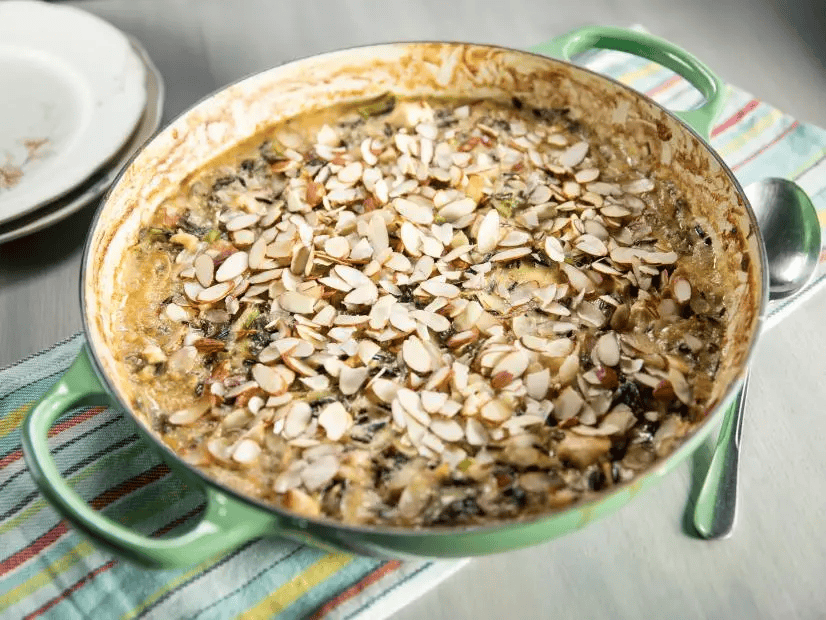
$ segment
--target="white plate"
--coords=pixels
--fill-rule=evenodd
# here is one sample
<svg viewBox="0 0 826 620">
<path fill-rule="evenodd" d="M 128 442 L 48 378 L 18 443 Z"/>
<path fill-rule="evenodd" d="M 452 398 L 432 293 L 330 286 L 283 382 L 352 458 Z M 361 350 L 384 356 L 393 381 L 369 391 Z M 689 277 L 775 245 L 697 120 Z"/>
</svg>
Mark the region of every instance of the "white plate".
<svg viewBox="0 0 826 620">
<path fill-rule="evenodd" d="M 146 67 L 146 79 L 147 101 L 144 114 L 137 128 L 126 145 L 115 156 L 106 168 L 63 197 L 33 212 L 0 224 L 0 244 L 38 231 L 64 219 L 102 196 L 115 180 L 120 172 L 138 150 L 154 135 L 161 123 L 164 101 L 164 83 L 161 75 L 144 48 L 135 40 L 130 38 L 133 48 Z"/>
<path fill-rule="evenodd" d="M 31 1 L 7 0 L 0 3 L 0 173 L 0 223 L 24 214 L 64 194 L 85 180 L 121 148 L 134 131 L 146 105 L 145 68 L 123 33 L 101 19 L 78 9 Z"/>
</svg>

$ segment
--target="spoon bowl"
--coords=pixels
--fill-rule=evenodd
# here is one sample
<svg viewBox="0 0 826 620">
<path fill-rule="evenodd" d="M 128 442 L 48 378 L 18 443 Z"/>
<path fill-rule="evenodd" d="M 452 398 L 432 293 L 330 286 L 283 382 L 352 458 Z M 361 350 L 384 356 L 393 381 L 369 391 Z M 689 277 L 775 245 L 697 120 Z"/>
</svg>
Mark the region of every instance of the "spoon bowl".
<svg viewBox="0 0 826 620">
<path fill-rule="evenodd" d="M 774 301 L 790 297 L 806 286 L 812 277 L 817 264 L 821 246 L 821 230 L 816 211 L 808 195 L 793 181 L 780 178 L 770 178 L 747 185 L 744 191 L 756 215 L 766 249 L 769 267 L 770 299 Z"/>
</svg>

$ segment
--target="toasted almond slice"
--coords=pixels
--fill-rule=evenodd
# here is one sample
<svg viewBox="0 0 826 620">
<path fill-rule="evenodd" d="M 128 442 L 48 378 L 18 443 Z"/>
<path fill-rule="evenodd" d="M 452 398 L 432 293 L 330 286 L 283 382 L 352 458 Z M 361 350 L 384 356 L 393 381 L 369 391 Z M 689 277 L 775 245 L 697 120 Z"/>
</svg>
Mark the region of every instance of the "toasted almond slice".
<svg viewBox="0 0 826 620">
<path fill-rule="evenodd" d="M 263 390 L 270 394 L 277 395 L 283 394 L 289 386 L 289 384 L 282 373 L 278 372 L 275 368 L 258 363 L 252 367 L 252 374 L 253 378 Z"/>
<path fill-rule="evenodd" d="M 171 424 L 178 425 L 188 425 L 193 423 L 203 416 L 210 408 L 210 402 L 208 398 L 203 398 L 192 406 L 175 412 L 169 416 L 168 420 Z"/>
<path fill-rule="evenodd" d="M 252 439 L 246 438 L 238 442 L 232 454 L 232 459 L 237 462 L 243 464 L 249 464 L 255 461 L 262 451 L 260 445 Z"/>
<path fill-rule="evenodd" d="M 436 419 L 431 422 L 430 429 L 435 435 L 444 440 L 454 442 L 459 441 L 464 438 L 464 432 L 460 424 L 454 420 Z"/>
<path fill-rule="evenodd" d="M 560 394 L 554 403 L 554 414 L 558 420 L 565 420 L 578 414 L 582 408 L 584 401 L 581 395 L 575 390 L 571 386 L 567 386 Z"/>
<path fill-rule="evenodd" d="M 608 332 L 600 337 L 595 345 L 598 358 L 603 365 L 612 367 L 618 365 L 620 361 L 620 350 L 616 335 L 612 332 Z"/>
<path fill-rule="evenodd" d="M 606 256 L 608 253 L 608 249 L 601 239 L 586 233 L 577 238 L 575 245 L 579 250 L 593 256 Z"/>
<path fill-rule="evenodd" d="M 691 298 L 692 292 L 691 286 L 687 279 L 680 277 L 676 277 L 671 282 L 671 286 L 674 297 L 680 304 L 688 302 Z"/>
<path fill-rule="evenodd" d="M 333 236 L 325 240 L 324 245 L 324 252 L 335 258 L 342 259 L 346 258 L 350 252 L 350 245 L 348 241 L 345 237 L 337 236 Z"/>
<path fill-rule="evenodd" d="M 421 285 L 422 290 L 435 297 L 453 298 L 460 296 L 461 290 L 454 285 L 434 279 L 424 281 Z"/>
<path fill-rule="evenodd" d="M 454 201 L 447 204 L 439 210 L 439 214 L 445 221 L 453 223 L 474 212 L 478 204 L 471 198 L 462 198 Z"/>
<path fill-rule="evenodd" d="M 393 381 L 381 378 L 376 378 L 368 385 L 378 399 L 386 403 L 392 403 L 401 387 Z"/>
<path fill-rule="evenodd" d="M 686 405 L 692 405 L 692 391 L 684 375 L 676 367 L 670 367 L 668 374 L 669 381 L 673 387 L 674 393 L 681 402 Z"/>
<path fill-rule="evenodd" d="M 535 400 L 541 400 L 545 398 L 550 384 L 550 372 L 548 368 L 544 368 L 541 370 L 527 375 L 525 379 L 525 383 L 528 395 Z"/>
<path fill-rule="evenodd" d="M 424 235 L 422 239 L 421 249 L 424 254 L 435 259 L 441 258 L 444 251 L 444 245 L 437 239 L 435 237 Z"/>
<path fill-rule="evenodd" d="M 247 269 L 248 263 L 248 252 L 240 251 L 232 254 L 221 264 L 215 273 L 215 279 L 219 282 L 225 282 L 233 279 L 241 275 Z"/>
<path fill-rule="evenodd" d="M 391 316 L 391 311 L 396 302 L 395 298 L 390 295 L 385 295 L 376 302 L 371 309 L 369 316 L 369 324 L 372 329 L 376 330 L 383 329 L 386 325 Z"/>
<path fill-rule="evenodd" d="M 531 247 L 521 247 L 517 248 L 514 248 L 502 251 L 495 254 L 490 258 L 491 262 L 509 262 L 526 256 L 532 252 Z"/>
<path fill-rule="evenodd" d="M 413 266 L 409 259 L 403 254 L 397 252 L 393 252 L 385 263 L 385 266 L 390 269 L 397 272 L 407 273 L 412 272 Z"/>
<path fill-rule="evenodd" d="M 326 305 L 312 318 L 312 322 L 320 326 L 327 327 L 332 326 L 336 315 L 336 309 L 331 305 Z"/>
<path fill-rule="evenodd" d="M 523 246 L 531 242 L 532 237 L 529 233 L 519 230 L 512 230 L 499 241 L 499 247 L 510 247 Z"/>
<path fill-rule="evenodd" d="M 508 372 L 512 378 L 516 378 L 521 377 L 530 362 L 528 354 L 525 351 L 519 350 L 508 354 L 501 358 L 494 367 L 491 374 L 494 376 L 502 372 Z"/>
<path fill-rule="evenodd" d="M 197 298 L 199 302 L 206 303 L 214 303 L 226 297 L 235 286 L 233 282 L 221 282 L 203 290 L 199 293 Z"/>
<path fill-rule="evenodd" d="M 581 184 L 588 183 L 594 181 L 596 181 L 600 174 L 599 169 L 595 168 L 590 168 L 577 171 L 574 177 L 577 182 Z"/>
<path fill-rule="evenodd" d="M 489 440 L 489 435 L 483 423 L 475 418 L 468 418 L 466 424 L 465 433 L 469 444 L 476 446 L 483 446 L 487 444 Z"/>
<path fill-rule="evenodd" d="M 478 228 L 477 235 L 477 248 L 481 253 L 486 254 L 494 250 L 498 243 L 500 235 L 500 217 L 497 209 L 491 209 L 484 216 Z"/>
<path fill-rule="evenodd" d="M 545 240 L 545 244 L 544 246 L 545 252 L 551 260 L 561 263 L 565 261 L 565 255 L 563 247 L 560 241 L 556 237 L 548 236 Z"/>
<path fill-rule="evenodd" d="M 283 338 L 274 341 L 270 346 L 274 346 L 282 355 L 289 355 L 298 358 L 304 358 L 308 357 L 314 353 L 315 349 L 311 343 L 299 338 Z"/>
<path fill-rule="evenodd" d="M 319 415 L 319 424 L 326 432 L 328 439 L 335 441 L 339 441 L 352 425 L 353 421 L 352 417 L 340 402 L 334 402 L 327 405 Z"/>
<path fill-rule="evenodd" d="M 353 368 L 345 365 L 341 367 L 339 375 L 339 388 L 342 393 L 347 396 L 354 394 L 360 389 L 367 377 L 368 371 L 367 367 L 361 367 Z"/>
<path fill-rule="evenodd" d="M 370 340 L 362 340 L 358 345 L 358 356 L 364 365 L 368 365 L 369 363 L 381 349 L 379 345 Z"/>
<path fill-rule="evenodd" d="M 410 313 L 411 317 L 437 332 L 443 332 L 449 330 L 451 325 L 449 320 L 445 317 L 439 314 L 422 310 L 415 310 Z"/>
<path fill-rule="evenodd" d="M 368 279 L 367 282 L 350 291 L 343 299 L 343 303 L 354 305 L 372 305 L 378 300 L 378 290 L 375 284 Z"/>
<path fill-rule="evenodd" d="M 499 399 L 492 399 L 482 406 L 480 413 L 483 418 L 495 423 L 500 423 L 508 419 L 512 416 L 513 412 L 512 408 L 506 403 Z"/>
<path fill-rule="evenodd" d="M 205 289 L 198 282 L 188 281 L 184 283 L 183 288 L 186 295 L 190 300 L 198 302 L 200 293 Z"/>
<path fill-rule="evenodd" d="M 585 157 L 589 148 L 588 142 L 580 141 L 571 146 L 560 154 L 558 161 L 560 165 L 571 168 L 579 164 Z"/>
<path fill-rule="evenodd" d="M 244 215 L 239 215 L 229 220 L 225 225 L 226 230 L 231 231 L 238 231 L 255 225 L 259 221 L 261 216 L 257 214 L 242 214 Z"/>
<path fill-rule="evenodd" d="M 212 284 L 214 272 L 214 262 L 212 258 L 206 254 L 201 254 L 195 258 L 194 265 L 196 277 L 202 287 L 207 288 Z"/>
<path fill-rule="evenodd" d="M 336 290 L 344 292 L 349 292 L 354 288 L 342 279 L 335 276 L 327 276 L 325 277 L 319 278 L 318 282 L 323 285 Z M 293 290 L 289 288 L 286 290 Z M 290 272 L 285 272 L 285 274 Z"/>
<path fill-rule="evenodd" d="M 672 251 L 670 252 L 644 252 L 640 251 L 639 254 L 641 259 L 649 264 L 668 265 L 675 263 L 679 257 L 677 253 Z"/>
<path fill-rule="evenodd" d="M 413 335 L 407 338 L 402 346 L 402 355 L 405 362 L 408 366 L 417 372 L 422 373 L 429 373 L 432 369 L 432 360 L 429 353 L 420 339 L 417 336 Z"/>
<path fill-rule="evenodd" d="M 368 277 L 364 275 L 361 271 L 347 265 L 337 265 L 332 269 L 336 275 L 354 288 L 366 283 L 370 281 Z"/>
<path fill-rule="evenodd" d="M 402 243 L 408 255 L 416 257 L 421 255 L 422 233 L 410 222 L 406 221 L 401 224 L 399 232 Z"/>
<path fill-rule="evenodd" d="M 308 314 L 312 313 L 316 302 L 314 298 L 295 292 L 287 291 L 278 298 L 279 305 L 284 311 L 301 314 Z"/>
<path fill-rule="evenodd" d="M 372 257 L 374 252 L 373 248 L 367 238 L 361 238 L 353 247 L 349 255 L 350 260 L 355 261 L 366 261 Z"/>
<path fill-rule="evenodd" d="M 438 413 L 447 401 L 448 399 L 448 394 L 429 390 L 423 390 L 420 395 L 422 406 L 426 412 L 433 414 Z"/>
<path fill-rule="evenodd" d="M 433 222 L 434 214 L 433 209 L 409 199 L 399 197 L 394 200 L 392 205 L 401 216 L 407 220 L 416 224 L 428 225 Z"/>
<path fill-rule="evenodd" d="M 352 162 L 341 169 L 338 173 L 337 178 L 343 183 L 350 185 L 361 179 L 363 171 L 363 165 L 359 162 Z"/>
<path fill-rule="evenodd" d="M 285 405 L 287 409 L 284 419 L 284 424 L 282 434 L 285 438 L 289 439 L 297 437 L 303 433 L 309 424 L 312 417 L 312 410 L 309 404 L 304 401 L 294 401 Z"/>
</svg>

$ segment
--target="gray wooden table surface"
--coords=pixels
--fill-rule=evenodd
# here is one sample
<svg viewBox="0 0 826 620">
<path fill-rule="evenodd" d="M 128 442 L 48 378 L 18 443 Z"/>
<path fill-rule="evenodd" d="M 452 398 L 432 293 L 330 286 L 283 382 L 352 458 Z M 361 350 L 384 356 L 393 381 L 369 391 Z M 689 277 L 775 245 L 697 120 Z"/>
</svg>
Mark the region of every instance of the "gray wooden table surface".
<svg viewBox="0 0 826 620">
<path fill-rule="evenodd" d="M 826 291 L 821 291 L 761 339 L 753 368 L 742 459 L 741 517 L 734 538 L 721 542 L 704 542 L 692 537 L 685 512 L 709 457 L 709 447 L 620 512 L 562 539 L 535 548 L 478 560 L 395 615 L 395 619 L 625 618 L 823 618 L 826 613 L 826 537 L 821 533 L 826 516 L 826 419 L 823 403 L 826 392 L 826 332 L 821 327 L 826 311 Z M 696 53 L 724 78 L 804 120 L 826 126 L 826 15 L 821 0 L 694 1 L 612 0 L 473 2 L 469 0 L 287 0 L 86 0 L 73 3 L 103 17 L 142 42 L 166 78 L 167 90 L 166 122 L 210 92 L 238 78 L 289 59 L 353 45 L 404 39 L 446 39 L 528 46 L 585 23 L 640 24 Z M 94 205 L 50 229 L 0 246 L 0 368 L 80 330 L 77 284 L 82 245 L 94 210 Z"/>
</svg>

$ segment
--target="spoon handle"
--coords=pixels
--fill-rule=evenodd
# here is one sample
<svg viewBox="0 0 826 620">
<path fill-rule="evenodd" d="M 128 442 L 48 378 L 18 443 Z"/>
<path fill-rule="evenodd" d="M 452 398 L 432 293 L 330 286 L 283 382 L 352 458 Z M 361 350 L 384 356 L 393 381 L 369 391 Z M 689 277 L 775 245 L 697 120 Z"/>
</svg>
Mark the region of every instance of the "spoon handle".
<svg viewBox="0 0 826 620">
<path fill-rule="evenodd" d="M 724 420 L 710 466 L 696 502 L 694 514 L 694 524 L 697 531 L 703 538 L 710 539 L 725 538 L 731 534 L 736 519 L 739 452 L 748 376 L 746 375 L 741 389 L 734 404 L 729 410 Z"/>
</svg>

